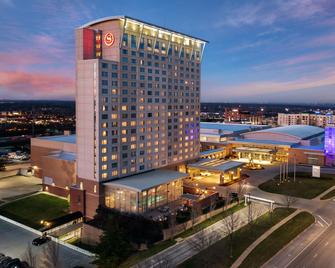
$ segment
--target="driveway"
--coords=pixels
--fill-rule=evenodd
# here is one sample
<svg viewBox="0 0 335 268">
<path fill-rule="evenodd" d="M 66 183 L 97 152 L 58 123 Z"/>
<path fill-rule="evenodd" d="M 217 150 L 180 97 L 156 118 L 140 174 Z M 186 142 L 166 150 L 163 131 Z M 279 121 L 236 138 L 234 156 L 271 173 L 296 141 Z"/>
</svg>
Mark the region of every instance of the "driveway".
<svg viewBox="0 0 335 268">
<path fill-rule="evenodd" d="M 14 258 L 17 257 L 21 259 L 24 255 L 28 245 L 31 245 L 32 240 L 38 236 L 31 232 L 21 228 L 17 226 L 6 222 L 0 219 L 0 253 L 3 253 Z M 89 263 L 93 260 L 91 258 L 83 254 L 66 247 L 62 245 L 59 245 L 59 258 L 60 264 L 56 267 L 65 268 L 70 268 L 78 265 L 86 268 L 94 266 Z M 46 246 L 46 244 L 38 247 L 32 246 L 33 253 L 36 257 L 37 268 L 42 268 L 41 263 L 41 258 L 43 255 L 43 250 Z M 53 242 L 47 242 L 50 243 L 55 243 Z"/>
<path fill-rule="evenodd" d="M 23 195 L 35 192 L 41 190 L 41 186 L 42 180 L 39 178 L 32 176 L 27 176 L 29 177 L 18 175 L 14 176 L 13 176 L 0 179 L 0 203 L 6 201 L 14 199 Z"/>
</svg>

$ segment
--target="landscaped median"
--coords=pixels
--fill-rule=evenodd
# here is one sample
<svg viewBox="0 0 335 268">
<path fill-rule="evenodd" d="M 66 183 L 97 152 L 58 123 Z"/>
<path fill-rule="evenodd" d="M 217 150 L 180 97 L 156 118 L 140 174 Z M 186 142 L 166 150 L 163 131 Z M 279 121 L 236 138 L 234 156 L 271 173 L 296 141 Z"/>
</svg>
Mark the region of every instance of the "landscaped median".
<svg viewBox="0 0 335 268">
<path fill-rule="evenodd" d="M 267 192 L 275 193 L 295 197 L 308 199 L 312 199 L 316 197 L 324 192 L 328 189 L 335 185 L 335 176 L 333 175 L 322 174 L 320 178 L 312 178 L 310 173 L 304 172 L 296 172 L 296 180 L 293 179 L 294 175 L 293 173 L 289 173 L 289 180 L 286 180 L 279 184 L 279 175 L 275 176 L 274 178 L 263 183 L 259 187 L 260 189 Z"/>
<path fill-rule="evenodd" d="M 33 195 L 2 205 L 0 208 L 0 215 L 4 216 L 18 222 L 28 226 L 35 229 L 40 229 L 44 225 L 40 222 L 43 221 L 53 219 L 58 217 L 63 216 L 69 213 L 69 205 L 67 200 L 48 194 L 44 193 L 41 193 Z"/>
<path fill-rule="evenodd" d="M 334 189 L 330 191 L 321 197 L 320 200 L 327 200 L 332 198 L 335 197 L 335 189 Z"/>
<path fill-rule="evenodd" d="M 270 259 L 286 245 L 312 224 L 314 223 L 315 219 L 310 213 L 306 212 L 301 212 L 276 230 L 255 247 L 253 251 L 247 256 L 239 267 L 241 268 L 245 268 L 260 267 Z"/>
<path fill-rule="evenodd" d="M 232 256 L 230 256 L 231 249 L 231 245 L 228 237 L 226 237 L 214 244 L 180 265 L 180 267 L 230 267 L 245 250 L 264 233 L 272 227 L 295 211 L 295 209 L 289 208 L 276 208 L 272 213 L 268 212 L 255 220 L 251 223 L 241 228 L 234 232 Z"/>
<path fill-rule="evenodd" d="M 180 238 L 186 238 L 200 231 L 221 220 L 233 212 L 236 212 L 241 209 L 245 207 L 242 203 L 234 206 L 204 221 L 185 231 L 171 239 L 157 243 L 151 247 L 147 250 L 137 253 L 128 258 L 124 263 L 122 263 L 120 267 L 130 267 L 168 248 L 172 246 L 177 243 L 175 239 Z"/>
</svg>

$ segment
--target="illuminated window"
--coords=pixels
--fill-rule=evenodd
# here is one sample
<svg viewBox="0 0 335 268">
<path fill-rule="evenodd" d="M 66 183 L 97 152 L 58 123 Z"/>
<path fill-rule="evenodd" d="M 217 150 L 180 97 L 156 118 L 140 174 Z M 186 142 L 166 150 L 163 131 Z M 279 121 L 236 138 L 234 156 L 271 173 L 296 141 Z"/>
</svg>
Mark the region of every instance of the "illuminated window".
<svg viewBox="0 0 335 268">
<path fill-rule="evenodd" d="M 112 114 L 111 117 L 113 119 L 117 119 L 118 117 L 118 115 L 116 114 Z"/>
<path fill-rule="evenodd" d="M 107 160 L 107 156 L 104 156 L 100 159 L 102 159 L 102 162 L 106 162 Z"/>
<path fill-rule="evenodd" d="M 122 143 L 126 143 L 127 142 L 127 138 L 125 137 L 124 137 L 121 139 Z"/>
<path fill-rule="evenodd" d="M 102 170 L 107 170 L 107 165 L 102 165 Z"/>
<path fill-rule="evenodd" d="M 117 176 L 118 175 L 118 171 L 117 170 L 113 170 L 112 172 L 112 176 Z"/>
<path fill-rule="evenodd" d="M 107 136 L 107 131 L 102 131 L 102 136 L 105 137 Z"/>
<path fill-rule="evenodd" d="M 107 177 L 107 173 L 102 173 L 101 175 L 102 179 L 106 179 Z"/>
<path fill-rule="evenodd" d="M 122 169 L 122 174 L 126 174 L 127 173 L 127 169 L 125 168 Z"/>
<path fill-rule="evenodd" d="M 117 154 L 112 154 L 111 157 L 112 160 L 117 160 Z"/>
<path fill-rule="evenodd" d="M 102 145 L 107 145 L 107 140 L 105 139 L 104 138 L 101 142 Z"/>
<path fill-rule="evenodd" d="M 104 146 L 101 150 L 102 153 L 107 153 L 107 148 L 105 147 Z"/>
</svg>

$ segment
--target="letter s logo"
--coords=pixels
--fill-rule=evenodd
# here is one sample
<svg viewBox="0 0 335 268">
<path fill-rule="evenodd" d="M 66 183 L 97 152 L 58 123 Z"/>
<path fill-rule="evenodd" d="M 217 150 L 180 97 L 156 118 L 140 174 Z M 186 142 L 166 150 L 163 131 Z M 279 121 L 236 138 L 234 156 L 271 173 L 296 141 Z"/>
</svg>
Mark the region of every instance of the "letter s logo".
<svg viewBox="0 0 335 268">
<path fill-rule="evenodd" d="M 114 40 L 114 35 L 111 33 L 109 32 L 105 34 L 104 38 L 104 42 L 106 46 L 112 46 L 114 42 L 115 38 Z"/>
</svg>

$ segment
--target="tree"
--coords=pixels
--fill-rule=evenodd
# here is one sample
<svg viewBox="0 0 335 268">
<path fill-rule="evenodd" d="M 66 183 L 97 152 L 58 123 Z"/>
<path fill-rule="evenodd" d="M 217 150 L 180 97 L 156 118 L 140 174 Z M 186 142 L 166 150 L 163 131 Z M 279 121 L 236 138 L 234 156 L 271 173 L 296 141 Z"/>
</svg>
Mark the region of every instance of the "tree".
<svg viewBox="0 0 335 268">
<path fill-rule="evenodd" d="M 247 187 L 246 186 L 246 182 L 244 180 L 240 180 L 239 182 L 238 180 L 237 186 L 238 202 L 239 205 L 241 197 L 245 196 L 243 195 L 246 194 Z"/>
<path fill-rule="evenodd" d="M 223 219 L 224 223 L 224 233 L 228 238 L 229 243 L 230 247 L 230 257 L 233 258 L 234 240 L 234 232 L 235 232 L 238 225 L 239 217 L 233 210 L 230 210 L 228 216 Z"/>
<path fill-rule="evenodd" d="M 42 267 L 57 268 L 62 266 L 60 266 L 59 255 L 59 244 L 52 241 L 47 244 L 43 251 L 42 262 Z"/>
<path fill-rule="evenodd" d="M 193 228 L 195 224 L 198 217 L 202 214 L 201 209 L 201 204 L 197 202 L 194 202 L 192 208 L 191 212 L 192 228 Z"/>
<path fill-rule="evenodd" d="M 37 255 L 33 254 L 33 251 L 30 243 L 28 243 L 26 250 L 22 258 L 22 260 L 26 262 L 29 266 L 30 267 L 36 267 L 36 256 Z"/>
<path fill-rule="evenodd" d="M 297 201 L 297 198 L 292 196 L 286 195 L 284 195 L 283 198 L 283 202 L 286 207 L 289 208 Z"/>
<path fill-rule="evenodd" d="M 191 238 L 187 241 L 199 252 L 205 249 L 214 243 L 219 240 L 219 236 L 218 232 L 213 230 L 211 231 L 204 229 L 202 229 L 194 235 L 195 236 Z"/>
<path fill-rule="evenodd" d="M 106 229 L 101 237 L 100 242 L 97 246 L 96 250 L 97 256 L 95 263 L 100 267 L 105 267 L 111 268 L 118 267 L 122 261 L 129 257 L 133 249 L 125 234 L 123 229 L 119 225 L 117 222 L 109 221 L 105 227 Z"/>
</svg>

